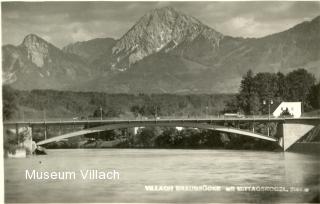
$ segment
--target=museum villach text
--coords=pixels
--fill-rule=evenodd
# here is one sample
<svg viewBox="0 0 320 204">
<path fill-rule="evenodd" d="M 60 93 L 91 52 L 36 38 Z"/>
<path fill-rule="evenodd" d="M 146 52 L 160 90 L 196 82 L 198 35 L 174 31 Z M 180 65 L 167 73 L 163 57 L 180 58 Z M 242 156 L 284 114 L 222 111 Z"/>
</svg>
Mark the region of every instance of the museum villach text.
<svg viewBox="0 0 320 204">
<path fill-rule="evenodd" d="M 120 174 L 119 172 L 115 170 L 107 171 L 103 171 L 95 169 L 85 169 L 87 170 L 71 171 L 45 171 L 29 170 L 25 170 L 25 179 L 28 180 L 75 180 L 81 178 L 79 179 L 88 180 L 119 180 L 120 178 Z"/>
</svg>

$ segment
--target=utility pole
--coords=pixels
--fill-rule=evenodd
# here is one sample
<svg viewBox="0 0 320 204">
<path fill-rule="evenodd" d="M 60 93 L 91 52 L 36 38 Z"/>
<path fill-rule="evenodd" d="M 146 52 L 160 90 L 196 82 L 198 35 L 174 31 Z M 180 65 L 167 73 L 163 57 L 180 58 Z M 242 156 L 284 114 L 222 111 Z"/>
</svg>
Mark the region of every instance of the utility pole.
<svg viewBox="0 0 320 204">
<path fill-rule="evenodd" d="M 207 105 L 206 107 L 206 118 L 208 118 L 208 111 L 209 107 Z"/>
<path fill-rule="evenodd" d="M 47 138 L 47 126 L 45 121 L 44 123 L 44 135 L 45 141 Z"/>
<path fill-rule="evenodd" d="M 102 108 L 100 104 L 100 120 L 102 120 Z"/>
<path fill-rule="evenodd" d="M 19 133 L 19 127 L 17 122 L 15 125 L 16 133 L 17 140 L 18 146 L 20 144 Z"/>
<path fill-rule="evenodd" d="M 268 105 L 268 123 L 267 128 L 268 132 L 268 136 L 270 136 L 270 107 L 273 103 L 273 100 L 267 100 L 269 101 L 263 100 L 263 105 L 269 104 Z"/>
</svg>

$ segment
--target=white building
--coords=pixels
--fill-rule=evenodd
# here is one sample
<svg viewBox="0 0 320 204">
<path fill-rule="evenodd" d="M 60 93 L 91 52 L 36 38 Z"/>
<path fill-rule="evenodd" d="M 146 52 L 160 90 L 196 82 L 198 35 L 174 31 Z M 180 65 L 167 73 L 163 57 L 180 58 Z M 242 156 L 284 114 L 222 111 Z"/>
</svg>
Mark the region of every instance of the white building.
<svg viewBox="0 0 320 204">
<path fill-rule="evenodd" d="M 301 112 L 302 114 L 301 107 L 301 102 L 281 102 L 281 103 L 276 109 L 273 113 L 274 118 L 275 117 L 279 117 L 283 111 L 285 111 L 287 109 L 291 115 L 295 118 L 297 118 L 301 117 Z"/>
</svg>

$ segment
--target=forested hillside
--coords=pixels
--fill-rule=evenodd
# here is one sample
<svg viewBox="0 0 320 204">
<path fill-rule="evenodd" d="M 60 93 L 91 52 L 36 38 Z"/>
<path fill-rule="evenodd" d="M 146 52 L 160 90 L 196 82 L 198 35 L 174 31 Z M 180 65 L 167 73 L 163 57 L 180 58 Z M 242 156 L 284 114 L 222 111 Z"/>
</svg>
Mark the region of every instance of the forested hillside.
<svg viewBox="0 0 320 204">
<path fill-rule="evenodd" d="M 153 118 L 156 116 L 160 117 L 175 116 L 180 116 L 191 117 L 209 115 L 217 115 L 224 110 L 226 101 L 231 99 L 233 95 L 229 94 L 217 94 L 211 95 L 207 94 L 195 95 L 154 94 L 139 94 L 135 95 L 131 94 L 111 94 L 95 92 L 80 92 L 64 91 L 44 90 L 22 91 L 13 89 L 4 85 L 4 119 L 26 119 L 52 119 L 75 118 L 79 119 L 94 118 L 100 118 L 100 108 L 101 106 L 103 118 L 126 118 L 149 117 Z"/>
</svg>

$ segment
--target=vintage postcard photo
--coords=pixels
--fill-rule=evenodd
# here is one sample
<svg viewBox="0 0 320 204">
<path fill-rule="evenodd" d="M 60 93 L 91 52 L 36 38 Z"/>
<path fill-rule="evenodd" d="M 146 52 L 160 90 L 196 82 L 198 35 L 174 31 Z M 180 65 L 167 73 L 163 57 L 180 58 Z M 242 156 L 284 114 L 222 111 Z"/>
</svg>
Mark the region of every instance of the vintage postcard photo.
<svg viewBox="0 0 320 204">
<path fill-rule="evenodd" d="M 4 203 L 319 203 L 320 171 L 320 1 L 106 1 L 35 1 L 1 1 L 2 69 L 2 94 L 3 190 Z"/>
</svg>

